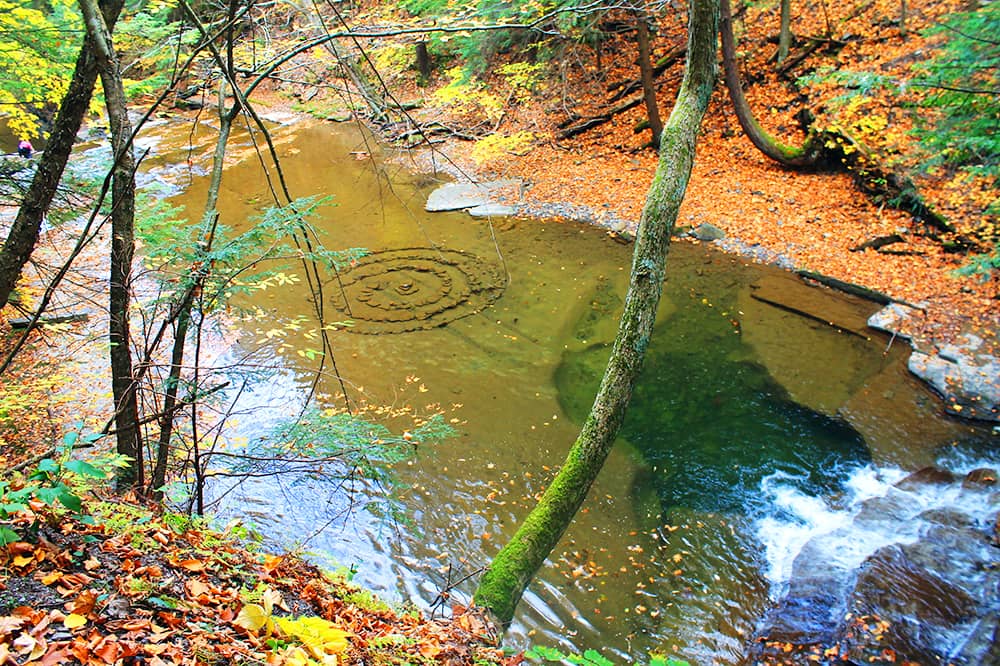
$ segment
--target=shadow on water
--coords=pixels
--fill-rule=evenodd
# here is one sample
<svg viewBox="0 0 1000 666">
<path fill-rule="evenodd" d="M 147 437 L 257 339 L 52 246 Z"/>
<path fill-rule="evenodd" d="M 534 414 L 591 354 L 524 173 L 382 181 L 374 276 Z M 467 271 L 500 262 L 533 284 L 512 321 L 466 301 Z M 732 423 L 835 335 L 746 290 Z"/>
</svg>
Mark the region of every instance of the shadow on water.
<svg viewBox="0 0 1000 666">
<path fill-rule="evenodd" d="M 621 434 L 641 459 L 647 471 L 636 481 L 653 485 L 663 510 L 679 507 L 708 512 L 745 512 L 753 502 L 763 478 L 778 471 L 802 478 L 805 490 L 815 493 L 834 492 L 842 479 L 844 468 L 871 460 L 862 435 L 846 423 L 793 402 L 762 365 L 747 358 L 737 335 L 730 330 L 710 344 L 682 348 L 670 342 L 678 337 L 672 323 L 689 326 L 699 312 L 679 312 L 656 331 Z M 562 406 L 579 422 L 585 415 L 594 394 L 609 351 L 604 345 L 566 354 L 555 375 Z"/>
<path fill-rule="evenodd" d="M 664 314 L 656 326 L 621 434 L 645 466 L 640 483 L 651 483 L 663 510 L 679 507 L 709 512 L 746 512 L 756 499 L 762 478 L 779 471 L 801 478 L 806 490 L 816 493 L 835 492 L 845 469 L 872 460 L 863 436 L 841 418 L 818 412 L 793 400 L 743 340 L 738 293 L 702 279 L 696 271 L 668 261 L 669 280 L 666 284 Z M 582 350 L 565 352 L 555 375 L 561 406 L 579 423 L 590 409 L 611 345 L 597 344 Z"/>
</svg>

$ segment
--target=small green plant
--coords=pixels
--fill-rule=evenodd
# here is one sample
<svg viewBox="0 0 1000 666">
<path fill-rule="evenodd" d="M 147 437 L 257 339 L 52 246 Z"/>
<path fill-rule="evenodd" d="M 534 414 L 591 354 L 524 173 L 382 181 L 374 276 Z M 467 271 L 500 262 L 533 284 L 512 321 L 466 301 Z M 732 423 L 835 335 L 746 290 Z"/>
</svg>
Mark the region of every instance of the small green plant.
<svg viewBox="0 0 1000 666">
<path fill-rule="evenodd" d="M 55 457 L 42 459 L 34 470 L 26 478 L 10 481 L 0 479 L 0 521 L 9 523 L 17 514 L 30 511 L 33 502 L 38 502 L 54 511 L 67 510 L 84 522 L 92 522 L 92 518 L 85 514 L 80 491 L 89 482 L 106 479 L 109 474 L 109 468 L 102 464 L 97 465 L 71 458 L 73 447 L 81 439 L 78 431 L 66 433 Z M 0 546 L 21 540 L 23 536 L 6 524 L 0 524 Z M 83 438 L 89 442 L 96 440 L 100 435 L 93 435 Z M 29 529 L 35 528 L 37 523 L 31 522 Z"/>
<path fill-rule="evenodd" d="M 588 649 L 582 654 L 567 654 L 558 649 L 545 646 L 534 646 L 524 653 L 524 657 L 544 662 L 566 662 L 583 666 L 614 666 L 614 663 L 593 649 Z M 648 666 L 690 666 L 687 661 L 670 658 L 657 654 L 652 654 L 649 659 Z"/>
<path fill-rule="evenodd" d="M 958 277 L 974 277 L 982 282 L 986 282 L 991 278 L 995 271 L 1000 271 L 1000 242 L 997 242 L 991 252 L 973 255 L 969 257 L 966 263 L 961 267 L 955 270 L 952 274 Z"/>
</svg>

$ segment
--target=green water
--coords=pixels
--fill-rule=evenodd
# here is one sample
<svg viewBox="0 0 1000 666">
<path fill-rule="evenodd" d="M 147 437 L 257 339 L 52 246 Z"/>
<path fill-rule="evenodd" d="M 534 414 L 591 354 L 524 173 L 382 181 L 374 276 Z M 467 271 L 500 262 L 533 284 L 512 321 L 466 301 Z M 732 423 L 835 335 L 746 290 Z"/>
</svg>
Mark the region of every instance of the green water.
<svg viewBox="0 0 1000 666">
<path fill-rule="evenodd" d="M 729 318 L 721 316 L 717 308 L 733 308 L 735 304 L 713 303 L 714 308 L 681 295 L 685 304 L 657 327 L 621 434 L 647 468 L 641 482 L 653 485 L 663 511 L 680 508 L 709 512 L 744 512 L 765 476 L 779 472 L 801 477 L 808 490 L 818 493 L 835 490 L 845 467 L 870 461 L 871 455 L 862 436 L 843 420 L 828 416 L 792 401 L 787 392 L 752 355 Z M 565 354 L 555 376 L 562 406 L 579 423 L 589 409 L 610 349 L 607 345 L 594 345 L 584 350 Z"/>
</svg>

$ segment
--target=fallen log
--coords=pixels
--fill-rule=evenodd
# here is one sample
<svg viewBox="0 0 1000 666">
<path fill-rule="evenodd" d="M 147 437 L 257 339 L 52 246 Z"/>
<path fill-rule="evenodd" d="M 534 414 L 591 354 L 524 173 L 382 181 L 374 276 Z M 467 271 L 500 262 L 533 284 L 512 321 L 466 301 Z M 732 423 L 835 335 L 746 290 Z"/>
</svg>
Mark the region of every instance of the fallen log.
<svg viewBox="0 0 1000 666">
<path fill-rule="evenodd" d="M 643 103 L 643 98 L 640 96 L 625 101 L 611 108 L 599 115 L 587 118 L 573 125 L 567 127 L 558 132 L 557 137 L 560 139 L 567 139 L 582 133 L 609 121 L 615 116 L 639 105 Z"/>
<path fill-rule="evenodd" d="M 89 315 L 84 313 L 66 315 L 43 317 L 33 324 L 39 326 L 69 323 L 74 323 L 87 320 Z M 28 317 L 23 318 L 16 318 L 7 320 L 12 329 L 21 330 L 28 328 L 32 323 L 33 319 Z"/>
<path fill-rule="evenodd" d="M 849 248 L 851 252 L 855 252 L 862 251 L 866 249 L 871 249 L 878 250 L 883 247 L 893 244 L 905 242 L 904 238 L 898 234 L 892 234 L 890 235 L 877 237 L 864 242 L 856 246 Z"/>
<path fill-rule="evenodd" d="M 804 269 L 799 269 L 794 272 L 805 279 L 814 281 L 840 291 L 866 299 L 882 305 L 888 305 L 892 303 L 898 303 L 925 312 L 927 307 L 894 298 L 881 292 L 849 282 Z"/>
</svg>

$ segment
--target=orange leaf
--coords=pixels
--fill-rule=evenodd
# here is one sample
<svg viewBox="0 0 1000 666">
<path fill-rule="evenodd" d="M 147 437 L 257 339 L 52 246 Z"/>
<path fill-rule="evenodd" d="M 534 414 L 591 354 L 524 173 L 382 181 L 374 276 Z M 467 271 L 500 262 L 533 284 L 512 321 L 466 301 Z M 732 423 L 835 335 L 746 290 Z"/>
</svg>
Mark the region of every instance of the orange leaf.
<svg viewBox="0 0 1000 666">
<path fill-rule="evenodd" d="M 195 559 L 188 559 L 174 562 L 175 565 L 192 572 L 200 572 L 205 570 L 207 566 L 204 561 Z"/>
</svg>

